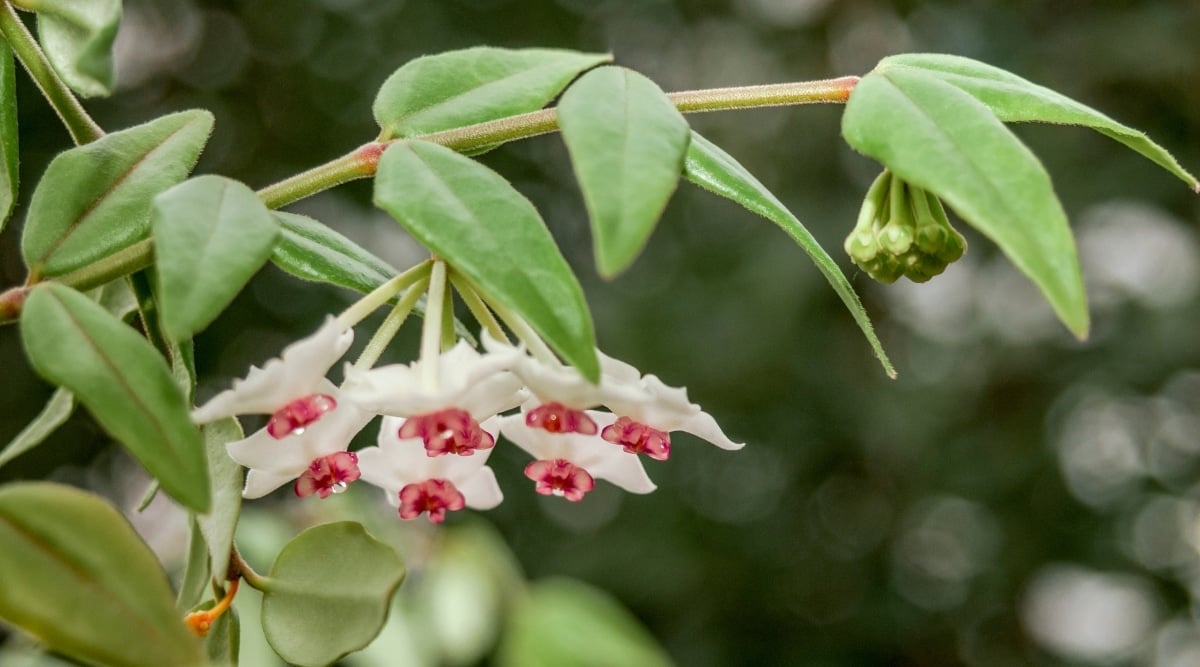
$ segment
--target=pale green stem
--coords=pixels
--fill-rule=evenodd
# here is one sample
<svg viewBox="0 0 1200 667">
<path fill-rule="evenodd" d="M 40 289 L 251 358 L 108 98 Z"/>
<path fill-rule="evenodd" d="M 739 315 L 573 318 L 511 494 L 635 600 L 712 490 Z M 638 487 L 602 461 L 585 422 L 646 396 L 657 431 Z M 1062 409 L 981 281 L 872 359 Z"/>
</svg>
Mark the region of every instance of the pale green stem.
<svg viewBox="0 0 1200 667">
<path fill-rule="evenodd" d="M 240 576 L 252 587 L 264 593 L 272 590 L 272 579 L 259 574 L 245 562 L 235 544 L 231 550 L 228 578 L 231 579 L 235 576 Z M 221 576 L 225 573 L 213 573 L 215 577 Z"/>
<path fill-rule="evenodd" d="M 76 270 L 53 278 L 53 280 L 81 291 L 85 291 L 105 284 L 121 277 L 149 267 L 154 261 L 153 239 L 147 238 L 99 260 Z"/>
<path fill-rule="evenodd" d="M 677 92 L 667 95 L 679 110 L 685 113 L 821 103 L 845 103 L 859 79 L 856 75 L 825 80 Z M 379 158 L 390 142 L 372 142 L 347 155 L 259 191 L 259 195 L 273 208 L 293 202 L 350 180 L 372 176 L 376 170 Z M 464 153 L 557 131 L 558 123 L 556 108 L 550 108 L 411 138 L 436 143 Z"/>
<path fill-rule="evenodd" d="M 553 366 L 562 366 L 559 360 L 541 338 L 528 324 L 523 318 L 495 301 L 487 301 L 488 305 L 509 327 L 514 333 L 527 347 L 533 356 L 543 362 Z"/>
<path fill-rule="evenodd" d="M 355 363 L 355 368 L 365 370 L 372 367 L 392 340 L 411 312 L 422 294 L 426 291 L 429 284 L 429 278 L 421 278 L 408 289 L 374 334 Z"/>
<path fill-rule="evenodd" d="M 82 145 L 103 137 L 105 133 L 86 112 L 79 101 L 54 70 L 38 43 L 30 33 L 12 6 L 7 2 L 0 2 L 0 30 L 15 54 L 64 124 L 76 145 Z"/>
<path fill-rule="evenodd" d="M 425 390 L 435 392 L 438 388 L 438 360 L 441 344 L 446 286 L 446 267 L 444 262 L 435 259 L 432 269 L 423 325 L 419 362 L 422 370 L 421 384 Z"/>
<path fill-rule="evenodd" d="M 494 340 L 504 343 L 510 342 L 499 323 L 475 290 L 469 283 L 463 280 L 457 272 L 451 271 L 450 276 L 451 282 L 476 320 L 491 336 Z"/>
<path fill-rule="evenodd" d="M 441 350 L 444 352 L 453 348 L 457 341 L 457 334 L 455 330 L 455 323 L 453 299 L 453 290 L 447 285 L 444 296 L 444 305 L 442 313 L 441 340 Z"/>
<path fill-rule="evenodd" d="M 400 274 L 381 285 L 342 312 L 337 319 L 340 325 L 344 328 L 353 327 L 391 299 L 402 290 L 426 276 L 430 270 L 430 261 L 424 261 Z"/>
</svg>

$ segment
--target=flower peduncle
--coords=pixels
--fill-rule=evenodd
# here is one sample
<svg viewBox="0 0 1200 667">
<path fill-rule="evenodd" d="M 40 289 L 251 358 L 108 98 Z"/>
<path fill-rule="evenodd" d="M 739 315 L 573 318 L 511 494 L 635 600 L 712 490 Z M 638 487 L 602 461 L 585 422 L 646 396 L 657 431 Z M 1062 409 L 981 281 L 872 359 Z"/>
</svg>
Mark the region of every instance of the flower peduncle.
<svg viewBox="0 0 1200 667">
<path fill-rule="evenodd" d="M 422 386 L 428 391 L 436 392 L 438 388 L 438 361 L 442 340 L 443 314 L 445 307 L 445 299 L 447 279 L 445 262 L 438 260 L 434 260 L 431 272 L 425 317 L 423 325 L 420 353 L 421 377 Z"/>
<path fill-rule="evenodd" d="M 455 270 L 451 269 L 450 274 L 450 279 L 453 286 L 458 292 L 476 320 L 497 342 L 509 343 L 510 341 L 492 312 L 471 284 Z"/>
<path fill-rule="evenodd" d="M 404 289 L 426 277 L 431 269 L 431 260 L 426 260 L 390 279 L 350 306 L 337 317 L 338 323 L 345 329 L 353 327 Z"/>
<path fill-rule="evenodd" d="M 426 291 L 429 285 L 429 277 L 422 277 L 410 286 L 374 334 L 355 363 L 355 368 L 366 370 L 372 367 L 379 358 L 405 321 L 422 294 Z"/>
</svg>

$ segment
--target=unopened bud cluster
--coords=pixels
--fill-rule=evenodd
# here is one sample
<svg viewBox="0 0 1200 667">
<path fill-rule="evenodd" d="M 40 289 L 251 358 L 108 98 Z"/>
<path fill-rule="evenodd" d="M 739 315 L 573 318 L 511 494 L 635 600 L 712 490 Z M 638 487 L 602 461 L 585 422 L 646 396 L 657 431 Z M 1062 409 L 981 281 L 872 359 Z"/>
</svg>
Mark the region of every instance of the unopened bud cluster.
<svg viewBox="0 0 1200 667">
<path fill-rule="evenodd" d="M 844 246 L 854 263 L 865 270 L 873 279 L 890 284 L 904 275 L 914 282 L 924 282 L 943 272 L 948 265 L 961 257 L 966 249 L 966 241 L 950 224 L 942 205 L 936 196 L 901 180 L 886 169 L 873 183 L 866 196 L 855 227 L 846 240 Z"/>
</svg>

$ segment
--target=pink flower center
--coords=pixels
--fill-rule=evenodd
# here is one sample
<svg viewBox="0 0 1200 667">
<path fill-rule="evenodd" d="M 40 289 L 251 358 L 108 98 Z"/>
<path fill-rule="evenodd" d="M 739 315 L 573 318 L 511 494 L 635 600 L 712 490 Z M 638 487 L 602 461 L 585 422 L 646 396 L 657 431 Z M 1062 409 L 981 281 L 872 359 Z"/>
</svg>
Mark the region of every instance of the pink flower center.
<svg viewBox="0 0 1200 667">
<path fill-rule="evenodd" d="M 563 497 L 572 502 L 579 502 L 586 493 L 594 488 L 594 479 L 586 470 L 563 459 L 533 461 L 525 467 L 525 476 L 536 482 L 535 492 L 544 495 L 554 495 Z"/>
<path fill-rule="evenodd" d="M 444 523 L 446 511 L 457 511 L 465 508 L 465 498 L 450 480 L 435 478 L 405 485 L 399 492 L 400 507 L 399 516 L 406 520 L 413 519 L 427 511 L 430 523 L 439 524 Z"/>
<path fill-rule="evenodd" d="M 558 402 L 551 402 L 541 405 L 525 414 L 525 420 L 527 425 L 534 428 L 540 428 L 552 433 L 579 433 L 585 435 L 593 435 L 597 433 L 597 425 L 584 411 L 572 409 Z"/>
<path fill-rule="evenodd" d="M 315 493 L 323 499 L 334 493 L 342 493 L 351 482 L 359 479 L 358 456 L 355 452 L 340 451 L 314 460 L 294 484 L 294 491 L 297 496 L 303 498 Z"/>
<path fill-rule="evenodd" d="M 644 453 L 651 458 L 658 460 L 668 460 L 670 453 L 671 440 L 668 433 L 651 427 L 623 416 L 602 430 L 601 436 L 605 441 L 622 446 L 624 451 L 635 454 Z"/>
<path fill-rule="evenodd" d="M 428 456 L 432 457 L 450 453 L 467 456 L 472 455 L 476 450 L 493 448 L 495 439 L 478 424 L 467 411 L 454 408 L 449 408 L 436 412 L 408 418 L 399 429 L 399 438 L 421 438 L 423 442 Z"/>
<path fill-rule="evenodd" d="M 324 394 L 312 394 L 291 402 L 276 411 L 271 417 L 267 426 L 268 433 L 275 439 L 281 439 L 293 434 L 302 434 L 306 427 L 337 407 L 337 402 L 332 396 Z"/>
</svg>

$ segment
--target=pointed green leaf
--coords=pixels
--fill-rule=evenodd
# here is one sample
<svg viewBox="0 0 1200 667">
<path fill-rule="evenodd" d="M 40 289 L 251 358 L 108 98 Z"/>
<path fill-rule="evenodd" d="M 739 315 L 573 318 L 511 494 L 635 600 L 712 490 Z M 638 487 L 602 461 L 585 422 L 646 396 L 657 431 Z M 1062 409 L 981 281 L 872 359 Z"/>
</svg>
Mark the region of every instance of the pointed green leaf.
<svg viewBox="0 0 1200 667">
<path fill-rule="evenodd" d="M 60 275 L 94 262 L 145 238 L 148 234 L 152 200 L 157 194 L 182 181 L 194 165 L 212 128 L 213 116 L 207 111 L 193 110 L 168 115 L 139 126 L 110 134 L 94 142 L 62 153 L 51 162 L 32 195 L 22 240 L 23 257 L 34 275 Z"/>
<path fill-rule="evenodd" d="M 74 396 L 69 390 L 60 387 L 54 393 L 39 414 L 0 451 L 0 467 L 42 443 L 60 426 L 65 423 L 72 413 L 75 405 Z"/>
<path fill-rule="evenodd" d="M 676 186 L 682 170 L 690 134 L 686 121 L 666 95 L 652 81 L 633 71 L 618 67 L 603 67 L 585 74 L 565 92 L 558 107 L 558 120 L 591 221 L 597 266 L 602 276 L 611 277 L 628 267 L 642 250 Z"/>
<path fill-rule="evenodd" d="M 226 444 L 244 437 L 240 424 L 235 418 L 228 418 L 205 424 L 202 429 L 211 485 L 212 506 L 208 512 L 197 516 L 199 528 L 207 545 L 213 578 L 224 579 L 227 571 L 241 505 L 243 482 L 242 467 L 230 458 L 225 448 Z"/>
<path fill-rule="evenodd" d="M 665 652 L 631 613 L 606 594 L 581 582 L 567 579 L 551 579 L 536 584 L 511 617 L 498 657 L 500 667 L 597 667 L 611 665 L 636 665 L 640 667 L 669 667 L 672 663 Z"/>
<path fill-rule="evenodd" d="M 6 41 L 0 38 L 0 231 L 2 231 L 10 216 L 17 197 L 19 172 L 18 165 L 19 156 L 14 57 Z"/>
<path fill-rule="evenodd" d="M 1038 286 L 1066 326 L 1079 338 L 1086 337 L 1088 329 L 1087 304 L 1075 245 L 1065 214 L 1055 194 L 1048 174 L 1034 155 L 983 104 L 964 91 L 932 75 L 909 67 L 890 67 L 870 73 L 858 83 L 847 104 L 842 125 L 843 136 L 852 147 L 882 163 L 901 178 L 940 197 L 966 221 L 996 243 L 1016 266 Z"/>
<path fill-rule="evenodd" d="M 17 0 L 14 4 L 38 12 L 38 30 L 41 44 L 49 60 L 67 85 L 84 97 L 111 95 L 114 83 L 113 47 L 122 13 L 122 0 Z"/>
<path fill-rule="evenodd" d="M 475 161 L 437 144 L 418 141 L 396 142 L 382 154 L 375 181 L 375 203 L 396 218 L 414 237 L 478 286 L 488 298 L 520 315 L 567 361 L 588 378 L 599 379 L 592 321 L 580 286 L 533 205 L 498 174 Z"/>
<path fill-rule="evenodd" d="M 279 232 L 275 218 L 251 189 L 238 181 L 214 175 L 205 175 L 190 179 L 159 194 L 153 201 L 152 223 L 163 331 L 173 340 L 182 340 L 203 329 L 227 306 L 268 258 Z"/>
<path fill-rule="evenodd" d="M 22 339 L 32 367 L 46 380 L 69 389 L 91 412 L 99 424 L 132 453 L 174 498 L 194 511 L 207 511 L 210 501 L 207 469 L 199 431 L 191 422 L 188 405 L 162 357 L 140 335 L 84 295 L 59 284 L 43 283 L 35 288 L 26 301 L 20 325 Z"/>
<path fill-rule="evenodd" d="M 383 83 L 374 103 L 374 115 L 383 132 L 382 139 L 431 133 L 537 110 L 553 99 L 581 72 L 612 59 L 610 54 L 592 54 L 550 49 L 506 49 L 490 47 L 477 47 L 418 58 L 402 66 Z"/>
<path fill-rule="evenodd" d="M 272 252 L 271 261 L 284 271 L 300 279 L 329 284 L 368 293 L 399 273 L 387 263 L 331 228 L 311 218 L 286 212 L 273 212 L 281 230 L 280 236 Z"/>
<path fill-rule="evenodd" d="M 236 610 L 231 607 L 214 621 L 204 641 L 204 648 L 208 661 L 208 667 L 237 667 L 239 662 L 240 642 L 240 621 Z"/>
<path fill-rule="evenodd" d="M 316 526 L 303 532 L 286 545 L 271 568 L 269 587 L 263 594 L 261 620 L 267 640 L 279 655 L 288 662 L 307 667 L 326 665 L 369 644 L 378 634 L 386 619 L 392 596 L 406 574 L 404 565 L 393 549 L 367 534 L 359 523 L 339 522 Z"/>
<path fill-rule="evenodd" d="M 991 109 L 1000 120 L 1007 122 L 1038 122 L 1086 126 L 1119 142 L 1156 163 L 1188 184 L 1195 191 L 1200 192 L 1200 182 L 1182 167 L 1169 152 L 1149 139 L 1144 133 L 1117 122 L 1104 114 L 1052 90 L 1028 81 L 1007 71 L 964 57 L 939 54 L 905 54 L 885 58 L 878 64 L 877 71 L 898 67 L 912 67 L 957 87 L 973 96 Z"/>
<path fill-rule="evenodd" d="M 73 488 L 52 483 L 30 482 L 0 487 L 0 617 L 41 640 L 52 649 L 91 664 L 130 667 L 190 666 L 203 664 L 199 642 L 186 629 L 175 606 L 167 579 L 156 558 L 120 513 L 98 497 Z"/>
<path fill-rule="evenodd" d="M 844 303 L 867 339 L 888 376 L 894 378 L 896 373 L 873 329 L 869 317 L 848 281 L 838 266 L 803 225 L 769 190 L 730 155 L 693 131 L 686 158 L 685 175 L 690 181 L 711 192 L 729 199 L 777 224 L 807 253 Z"/>
</svg>

